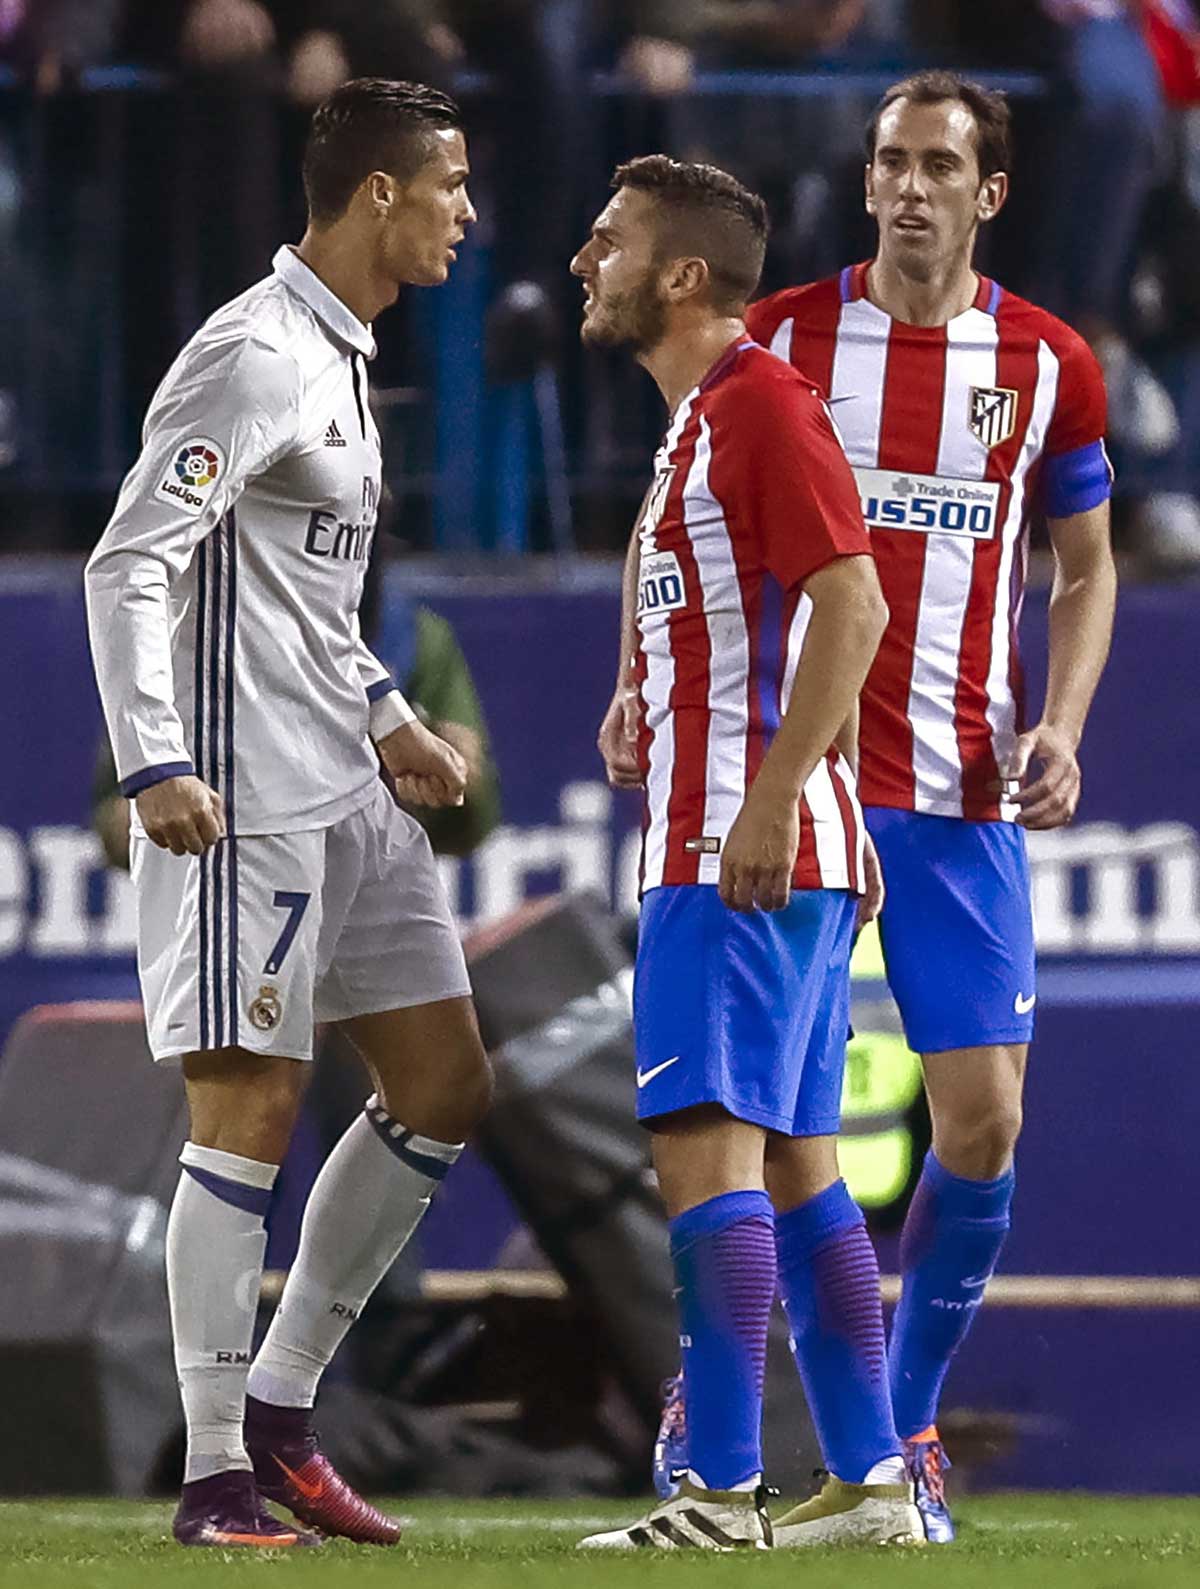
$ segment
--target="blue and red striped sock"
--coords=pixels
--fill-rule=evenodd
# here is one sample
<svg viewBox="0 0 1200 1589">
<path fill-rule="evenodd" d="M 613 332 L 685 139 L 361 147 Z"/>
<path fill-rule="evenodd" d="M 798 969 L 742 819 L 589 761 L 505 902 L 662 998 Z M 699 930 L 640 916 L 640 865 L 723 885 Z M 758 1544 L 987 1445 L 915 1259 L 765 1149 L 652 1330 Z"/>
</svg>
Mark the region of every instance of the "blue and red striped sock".
<svg viewBox="0 0 1200 1589">
<path fill-rule="evenodd" d="M 699 1482 L 710 1489 L 728 1489 L 756 1482 L 762 1471 L 761 1433 L 763 1384 L 768 1325 L 776 1284 L 774 1213 L 770 1200 L 763 1190 L 724 1193 L 684 1212 L 670 1221 L 671 1249 L 678 1291 L 690 1470 Z"/>
<path fill-rule="evenodd" d="M 892 1417 L 877 1259 L 860 1210 L 841 1179 L 809 1201 L 776 1218 L 779 1284 L 791 1330 L 793 1349 L 827 1468 L 846 1483 L 862 1483 L 876 1464 L 901 1452 Z"/>
</svg>

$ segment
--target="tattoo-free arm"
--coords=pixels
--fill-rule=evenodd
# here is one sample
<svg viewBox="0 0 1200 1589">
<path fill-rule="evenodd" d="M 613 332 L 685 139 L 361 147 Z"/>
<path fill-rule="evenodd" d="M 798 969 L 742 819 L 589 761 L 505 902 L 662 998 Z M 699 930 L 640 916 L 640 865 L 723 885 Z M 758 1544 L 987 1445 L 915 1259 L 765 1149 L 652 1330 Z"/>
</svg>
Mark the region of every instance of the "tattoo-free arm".
<svg viewBox="0 0 1200 1589">
<path fill-rule="evenodd" d="M 1049 607 L 1049 662 L 1046 698 L 1041 721 L 1019 738 L 1008 776 L 1023 781 L 1032 761 L 1041 763 L 1041 773 L 1014 797 L 1020 808 L 1019 822 L 1030 829 L 1048 829 L 1070 823 L 1078 804 L 1082 779 L 1076 756 L 1086 719 L 1110 650 L 1118 578 L 1111 548 L 1109 504 L 1105 502 L 1080 514 L 1048 521 L 1056 566 Z"/>
</svg>

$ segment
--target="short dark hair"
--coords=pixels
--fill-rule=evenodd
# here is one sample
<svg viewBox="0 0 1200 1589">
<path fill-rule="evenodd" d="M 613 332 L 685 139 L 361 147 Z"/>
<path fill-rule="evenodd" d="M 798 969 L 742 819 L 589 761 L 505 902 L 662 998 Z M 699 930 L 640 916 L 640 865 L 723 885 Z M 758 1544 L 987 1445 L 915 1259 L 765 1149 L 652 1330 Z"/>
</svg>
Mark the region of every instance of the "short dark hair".
<svg viewBox="0 0 1200 1589">
<path fill-rule="evenodd" d="M 428 157 L 428 133 L 440 129 L 462 127 L 461 111 L 453 98 L 424 84 L 379 78 L 359 78 L 343 84 L 319 105 L 313 115 L 303 160 L 303 177 L 310 218 L 320 224 L 342 216 L 358 188 L 373 171 L 384 170 L 403 182 L 412 177 Z"/>
<path fill-rule="evenodd" d="M 1002 92 L 991 90 L 954 72 L 946 70 L 928 70 L 913 75 L 891 86 L 875 108 L 866 131 L 866 150 L 868 161 L 874 161 L 880 118 L 897 100 L 904 99 L 914 104 L 927 105 L 953 101 L 963 104 L 972 114 L 976 124 L 976 150 L 981 180 L 997 173 L 1010 171 L 1012 159 L 1011 112 L 1007 98 Z"/>
<path fill-rule="evenodd" d="M 757 287 L 762 269 L 769 229 L 766 203 L 726 171 L 704 163 L 679 161 L 663 154 L 645 155 L 618 166 L 610 183 L 614 190 L 628 188 L 649 193 L 663 210 L 670 224 L 660 239 L 659 252 L 692 253 L 705 260 L 714 284 L 713 301 L 718 308 L 745 304 Z"/>
</svg>

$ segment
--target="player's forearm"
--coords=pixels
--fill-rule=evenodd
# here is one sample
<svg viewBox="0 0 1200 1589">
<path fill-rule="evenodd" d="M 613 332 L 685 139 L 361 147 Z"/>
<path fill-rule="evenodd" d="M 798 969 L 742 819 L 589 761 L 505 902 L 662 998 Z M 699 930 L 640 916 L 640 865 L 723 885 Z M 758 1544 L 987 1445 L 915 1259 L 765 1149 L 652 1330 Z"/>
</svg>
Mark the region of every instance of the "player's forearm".
<svg viewBox="0 0 1200 1589">
<path fill-rule="evenodd" d="M 857 696 L 851 710 L 838 733 L 834 742 L 852 770 L 857 776 L 859 755 L 860 700 Z"/>
<path fill-rule="evenodd" d="M 1117 589 L 1117 574 L 1106 535 L 1102 543 L 1089 547 L 1086 557 L 1059 557 L 1050 599 L 1048 681 L 1042 720 L 1064 733 L 1075 747 L 1079 744 L 1090 707 L 1110 650 Z"/>
<path fill-rule="evenodd" d="M 96 676 L 122 792 L 131 795 L 146 774 L 169 776 L 194 770 L 175 699 L 166 568 L 155 558 L 129 551 L 102 548 L 89 563 L 84 579 L 90 644 Z"/>
<path fill-rule="evenodd" d="M 832 591 L 814 603 L 787 711 L 755 782 L 764 782 L 764 790 L 788 801 L 798 799 L 817 764 L 835 742 L 841 745 L 852 719 L 857 743 L 857 702 L 887 623 L 887 611 L 875 581 L 873 564 L 870 568 L 870 580 L 857 589 Z"/>
<path fill-rule="evenodd" d="M 637 643 L 637 628 L 638 577 L 640 558 L 639 532 L 634 528 L 626 554 L 622 582 L 621 621 L 616 689 L 631 687 L 633 680 L 633 667 Z"/>
<path fill-rule="evenodd" d="M 417 715 L 398 688 L 388 669 L 375 656 L 360 635 L 356 633 L 356 659 L 360 679 L 369 704 L 369 736 L 377 743 L 397 729 L 415 720 Z"/>
</svg>

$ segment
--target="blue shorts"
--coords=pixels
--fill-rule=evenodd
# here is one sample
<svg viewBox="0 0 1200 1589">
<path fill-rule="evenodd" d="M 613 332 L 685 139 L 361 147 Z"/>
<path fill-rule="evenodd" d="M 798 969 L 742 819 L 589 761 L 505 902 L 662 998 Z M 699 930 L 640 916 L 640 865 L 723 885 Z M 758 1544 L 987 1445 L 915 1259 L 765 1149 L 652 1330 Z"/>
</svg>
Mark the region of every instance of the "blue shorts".
<svg viewBox="0 0 1200 1589">
<path fill-rule="evenodd" d="M 789 1136 L 827 1135 L 838 1131 L 849 1014 L 849 960 L 857 899 L 842 891 L 795 891 L 784 911 L 741 914 L 724 905 L 714 885 L 656 887 L 642 903 L 634 993 L 634 1023 L 638 1073 L 637 1118 L 647 1120 L 706 1103 L 718 1103 L 737 1118 Z"/>
<path fill-rule="evenodd" d="M 992 1045 L 1029 1043 L 1033 1035 L 1036 974 L 1029 874 L 1023 829 L 1005 822 L 975 822 L 882 807 L 869 807 L 864 816 L 880 858 L 886 890 L 880 932 L 889 985 L 900 1011 L 909 1047 L 921 1054 Z"/>
</svg>

